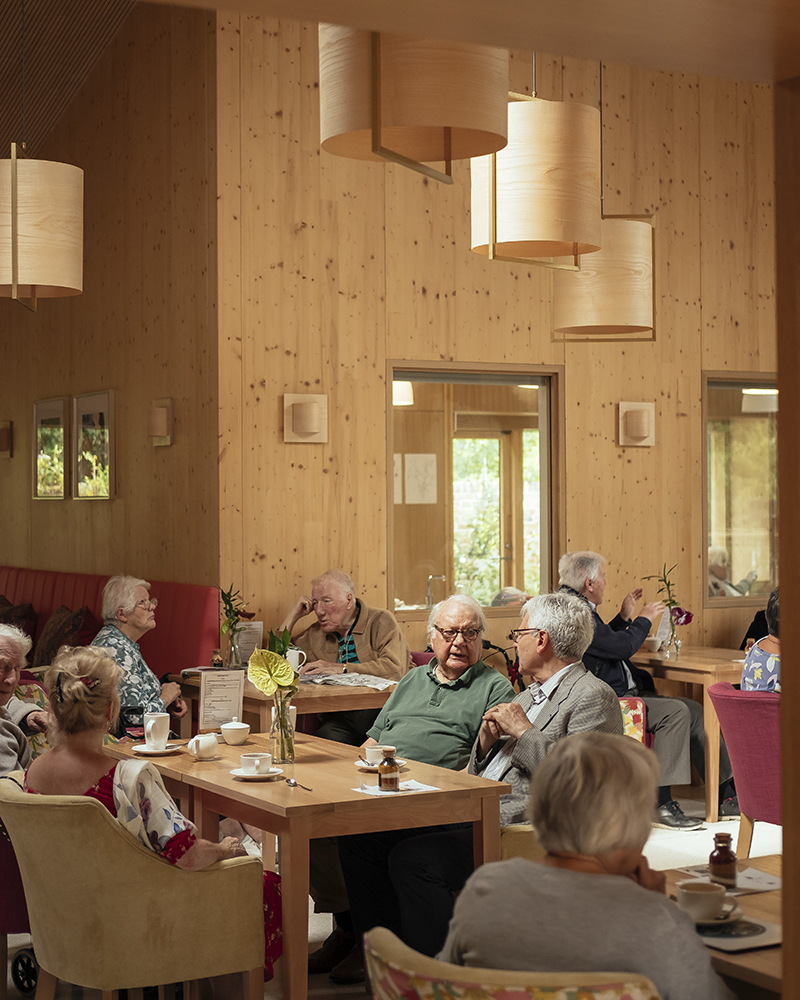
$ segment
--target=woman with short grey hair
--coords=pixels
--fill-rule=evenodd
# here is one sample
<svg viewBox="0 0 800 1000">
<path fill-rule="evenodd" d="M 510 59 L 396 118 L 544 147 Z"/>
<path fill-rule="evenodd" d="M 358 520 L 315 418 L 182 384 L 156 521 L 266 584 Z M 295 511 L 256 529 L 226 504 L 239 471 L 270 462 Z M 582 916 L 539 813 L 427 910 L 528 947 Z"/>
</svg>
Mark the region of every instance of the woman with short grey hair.
<svg viewBox="0 0 800 1000">
<path fill-rule="evenodd" d="M 149 595 L 150 582 L 130 576 L 114 576 L 109 579 L 103 591 L 102 611 L 105 624 L 91 644 L 104 649 L 122 669 L 123 675 L 119 685 L 119 693 L 121 703 L 119 733 L 129 726 L 142 726 L 144 713 L 168 712 L 175 721 L 186 713 L 187 707 L 180 695 L 180 686 L 174 682 L 160 682 L 148 667 L 140 652 L 138 641 L 149 631 L 156 627 L 155 612 L 158 602 Z"/>
<path fill-rule="evenodd" d="M 519 858 L 483 866 L 470 877 L 459 897 L 440 959 L 468 966 L 548 972 L 599 971 L 638 973 L 650 977 L 664 1000 L 733 1000 L 733 996 L 711 967 L 709 953 L 698 936 L 693 921 L 666 897 L 664 875 L 651 870 L 642 852 L 651 829 L 659 777 L 656 756 L 630 737 L 591 731 L 568 736 L 558 741 L 531 778 L 529 814 L 540 842 L 547 852 L 542 864 Z"/>
<path fill-rule="evenodd" d="M 43 732 L 47 729 L 48 716 L 37 705 L 21 701 L 14 693 L 20 679 L 20 674 L 32 645 L 30 637 L 17 627 L 0 623 L 0 774 L 5 774 L 27 765 L 31 757 L 31 751 L 27 738 L 29 734 Z"/>
</svg>

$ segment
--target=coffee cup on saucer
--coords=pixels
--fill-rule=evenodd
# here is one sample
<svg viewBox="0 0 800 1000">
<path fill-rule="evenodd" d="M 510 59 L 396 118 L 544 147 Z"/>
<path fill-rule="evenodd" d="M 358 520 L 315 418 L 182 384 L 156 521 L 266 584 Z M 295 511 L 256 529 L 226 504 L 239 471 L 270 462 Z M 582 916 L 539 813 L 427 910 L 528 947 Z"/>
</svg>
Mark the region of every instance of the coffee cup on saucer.
<svg viewBox="0 0 800 1000">
<path fill-rule="evenodd" d="M 272 754 L 261 752 L 242 753 L 240 760 L 241 766 L 241 771 L 248 774 L 266 774 L 272 769 Z"/>
<path fill-rule="evenodd" d="M 677 902 L 679 907 L 696 921 L 713 921 L 722 914 L 726 895 L 725 887 L 721 885 L 700 879 L 689 879 L 677 883 Z"/>
<path fill-rule="evenodd" d="M 144 728 L 145 746 L 148 751 L 165 751 L 170 729 L 170 717 L 168 713 L 144 713 Z"/>
</svg>

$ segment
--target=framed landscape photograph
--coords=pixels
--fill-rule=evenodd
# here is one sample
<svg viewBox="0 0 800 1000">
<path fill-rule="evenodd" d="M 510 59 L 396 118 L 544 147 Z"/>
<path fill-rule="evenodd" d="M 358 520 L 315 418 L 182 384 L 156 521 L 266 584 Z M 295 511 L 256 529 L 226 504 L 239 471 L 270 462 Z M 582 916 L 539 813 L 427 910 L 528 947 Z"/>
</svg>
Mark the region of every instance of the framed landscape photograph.
<svg viewBox="0 0 800 1000">
<path fill-rule="evenodd" d="M 113 389 L 89 394 L 75 396 L 73 400 L 73 428 L 72 497 L 79 499 L 110 499 L 114 497 L 114 394 Z"/>
<path fill-rule="evenodd" d="M 69 494 L 68 469 L 66 458 L 68 450 L 67 413 L 68 396 L 34 402 L 33 407 L 33 497 L 40 499 L 65 499 Z"/>
</svg>

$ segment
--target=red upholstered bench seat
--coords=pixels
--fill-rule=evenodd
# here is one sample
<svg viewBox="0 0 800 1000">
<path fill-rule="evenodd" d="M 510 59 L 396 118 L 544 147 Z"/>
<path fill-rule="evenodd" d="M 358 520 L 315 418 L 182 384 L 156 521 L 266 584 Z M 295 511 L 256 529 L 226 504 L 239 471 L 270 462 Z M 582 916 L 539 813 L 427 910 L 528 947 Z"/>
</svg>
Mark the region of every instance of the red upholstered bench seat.
<svg viewBox="0 0 800 1000">
<path fill-rule="evenodd" d="M 157 627 L 142 638 L 140 645 L 144 659 L 158 678 L 166 673 L 209 663 L 213 651 L 219 644 L 219 592 L 217 587 L 157 581 L 151 581 L 150 596 L 159 600 L 156 615 Z M 36 614 L 37 624 L 34 643 L 55 611 L 64 605 L 74 612 L 86 605 L 102 625 L 102 591 L 109 577 L 105 576 L 0 566 L 0 592 L 12 605 L 31 604 Z"/>
</svg>

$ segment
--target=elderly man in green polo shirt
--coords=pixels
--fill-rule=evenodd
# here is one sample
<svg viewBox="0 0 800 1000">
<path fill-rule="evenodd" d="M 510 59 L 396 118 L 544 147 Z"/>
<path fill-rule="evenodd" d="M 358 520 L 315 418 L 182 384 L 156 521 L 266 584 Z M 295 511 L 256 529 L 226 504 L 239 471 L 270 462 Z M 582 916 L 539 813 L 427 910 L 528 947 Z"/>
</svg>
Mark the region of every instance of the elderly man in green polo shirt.
<svg viewBox="0 0 800 1000">
<path fill-rule="evenodd" d="M 477 601 L 465 595 L 456 595 L 434 606 L 428 621 L 428 636 L 434 655 L 427 667 L 419 666 L 409 672 L 400 682 L 377 717 L 363 746 L 375 745 L 379 742 L 396 746 L 400 756 L 453 769 L 463 769 L 469 761 L 472 748 L 481 727 L 484 713 L 495 706 L 513 699 L 514 691 L 507 679 L 482 661 L 482 636 L 486 629 L 485 615 Z M 329 971 L 334 982 L 347 983 L 362 981 L 364 977 L 362 959 L 356 941 L 349 912 L 334 911 L 336 927 L 320 949 L 309 956 L 309 973 Z M 324 874 L 317 866 L 320 850 L 312 848 L 312 882 L 331 879 L 330 867 Z"/>
</svg>

